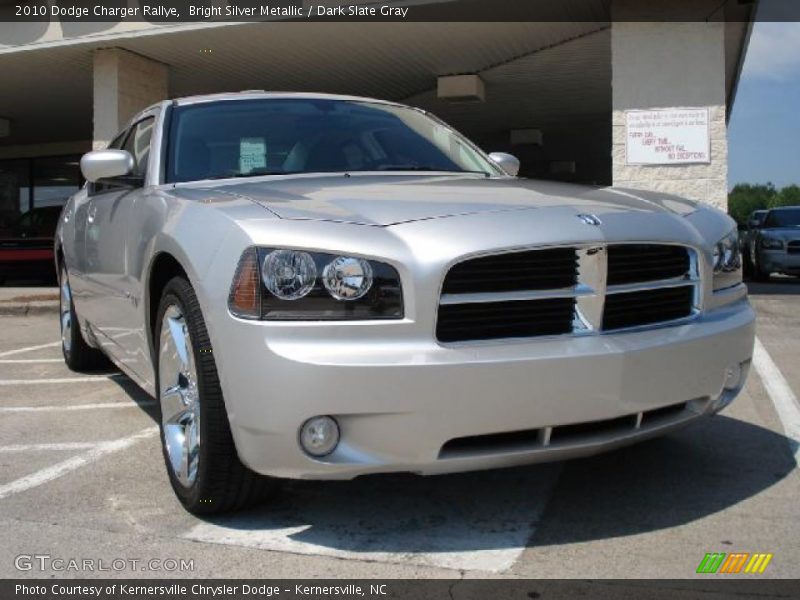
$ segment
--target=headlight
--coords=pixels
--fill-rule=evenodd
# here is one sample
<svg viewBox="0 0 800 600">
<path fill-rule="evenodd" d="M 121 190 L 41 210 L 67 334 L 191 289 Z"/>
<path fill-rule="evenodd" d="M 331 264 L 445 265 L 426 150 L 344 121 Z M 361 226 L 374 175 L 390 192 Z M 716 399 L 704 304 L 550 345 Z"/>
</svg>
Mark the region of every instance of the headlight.
<svg viewBox="0 0 800 600">
<path fill-rule="evenodd" d="M 332 297 L 338 300 L 352 301 L 363 297 L 369 290 L 373 282 L 372 268 L 367 260 L 359 258 L 339 256 L 325 266 L 323 273 L 323 284 Z"/>
<path fill-rule="evenodd" d="M 266 255 L 262 263 L 261 276 L 268 291 L 277 298 L 284 300 L 297 300 L 309 294 L 312 290 L 316 281 L 317 273 L 315 262 L 309 253 L 289 250 L 275 250 Z"/>
<path fill-rule="evenodd" d="M 784 242 L 780 239 L 768 237 L 761 237 L 761 244 L 762 248 L 766 249 L 781 250 L 784 248 Z"/>
<path fill-rule="evenodd" d="M 713 261 L 713 287 L 714 291 L 724 289 L 736 285 L 742 281 L 741 262 L 741 257 L 738 236 L 738 232 L 734 229 L 717 243 L 712 251 Z"/>
<path fill-rule="evenodd" d="M 401 286 L 398 272 L 388 264 L 357 257 L 284 249 L 259 248 L 251 247 L 244 252 L 239 262 L 229 296 L 229 308 L 234 315 L 244 318 L 272 320 L 342 320 L 365 319 L 400 319 L 403 315 Z"/>
</svg>

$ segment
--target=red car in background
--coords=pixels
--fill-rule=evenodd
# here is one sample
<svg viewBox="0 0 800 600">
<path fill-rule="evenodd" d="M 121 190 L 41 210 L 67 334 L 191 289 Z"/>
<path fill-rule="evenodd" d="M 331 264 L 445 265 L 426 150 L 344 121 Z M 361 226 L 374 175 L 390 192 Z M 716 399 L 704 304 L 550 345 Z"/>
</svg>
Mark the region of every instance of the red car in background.
<svg viewBox="0 0 800 600">
<path fill-rule="evenodd" d="M 54 249 L 53 239 L 57 224 L 62 210 L 62 206 L 46 206 L 33 209 L 23 214 L 11 226 L 0 231 L 0 284 L 11 278 L 34 278 L 54 281 L 56 277 L 54 266 Z"/>
</svg>

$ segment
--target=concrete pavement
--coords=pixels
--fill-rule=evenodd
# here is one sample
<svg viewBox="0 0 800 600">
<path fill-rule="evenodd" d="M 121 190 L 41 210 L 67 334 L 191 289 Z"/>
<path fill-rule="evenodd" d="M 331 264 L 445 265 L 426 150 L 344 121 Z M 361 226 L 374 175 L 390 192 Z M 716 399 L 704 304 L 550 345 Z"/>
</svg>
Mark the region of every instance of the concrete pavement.
<svg viewBox="0 0 800 600">
<path fill-rule="evenodd" d="M 30 314 L 44 314 L 58 311 L 59 292 L 57 287 L 0 287 L 0 316 L 24 316 Z"/>
</svg>

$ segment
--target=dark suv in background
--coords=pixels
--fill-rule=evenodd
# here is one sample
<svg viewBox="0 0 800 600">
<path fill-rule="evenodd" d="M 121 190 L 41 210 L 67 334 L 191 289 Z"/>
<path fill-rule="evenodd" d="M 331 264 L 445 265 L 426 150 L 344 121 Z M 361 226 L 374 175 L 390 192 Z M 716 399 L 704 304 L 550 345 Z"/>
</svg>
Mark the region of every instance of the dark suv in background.
<svg viewBox="0 0 800 600">
<path fill-rule="evenodd" d="M 767 280 L 772 273 L 800 276 L 800 206 L 792 206 L 771 209 L 767 211 L 754 211 L 748 223 L 748 230 L 743 236 L 743 254 L 745 258 L 745 267 L 754 280 Z"/>
</svg>

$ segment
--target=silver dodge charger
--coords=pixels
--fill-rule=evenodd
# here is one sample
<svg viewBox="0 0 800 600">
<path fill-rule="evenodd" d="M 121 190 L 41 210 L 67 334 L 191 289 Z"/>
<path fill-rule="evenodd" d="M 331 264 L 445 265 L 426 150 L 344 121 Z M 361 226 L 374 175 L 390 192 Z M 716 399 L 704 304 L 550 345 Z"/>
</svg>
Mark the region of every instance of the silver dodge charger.
<svg viewBox="0 0 800 600">
<path fill-rule="evenodd" d="M 585 456 L 665 433 L 723 409 L 743 387 L 752 355 L 755 316 L 745 296 L 735 222 L 713 207 L 662 194 L 519 179 L 517 159 L 505 153 L 486 154 L 430 113 L 390 102 L 348 96 L 248 92 L 164 101 L 143 111 L 103 150 L 86 153 L 80 164 L 88 184 L 67 202 L 54 243 L 60 283 L 63 354 L 70 369 L 91 369 L 107 357 L 158 401 L 163 454 L 172 488 L 188 511 L 204 513 L 235 509 L 263 499 L 281 478 L 345 479 L 384 471 L 430 474 L 502 467 Z"/>
</svg>

